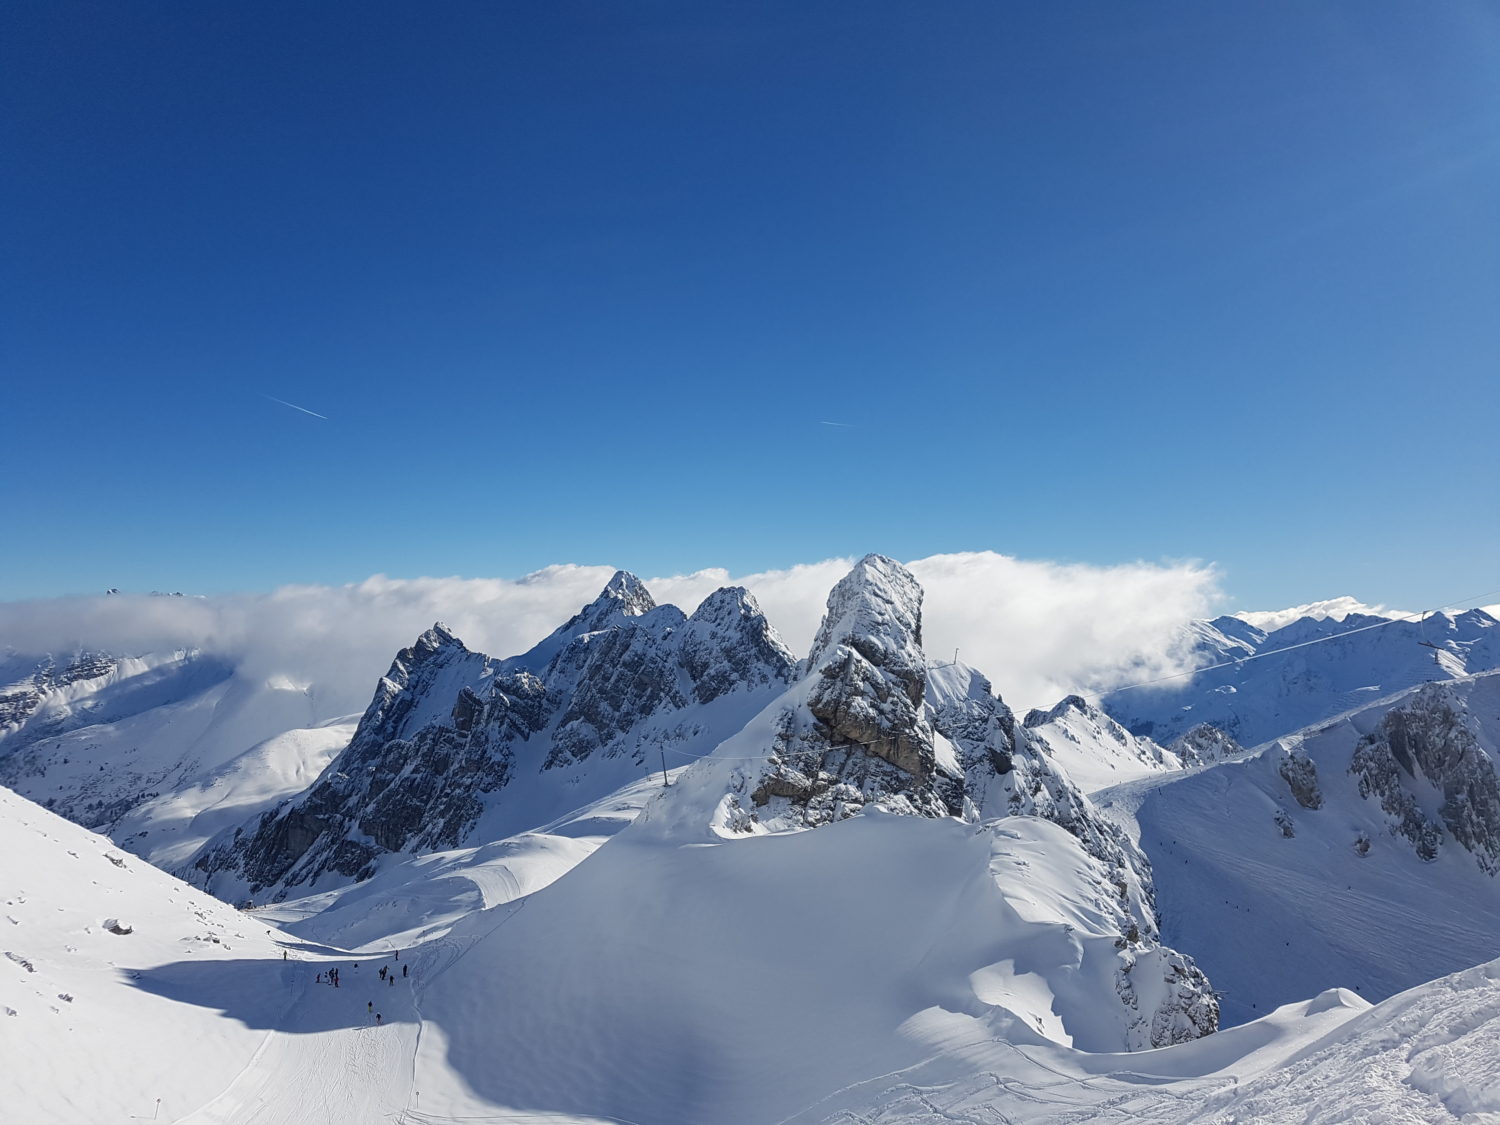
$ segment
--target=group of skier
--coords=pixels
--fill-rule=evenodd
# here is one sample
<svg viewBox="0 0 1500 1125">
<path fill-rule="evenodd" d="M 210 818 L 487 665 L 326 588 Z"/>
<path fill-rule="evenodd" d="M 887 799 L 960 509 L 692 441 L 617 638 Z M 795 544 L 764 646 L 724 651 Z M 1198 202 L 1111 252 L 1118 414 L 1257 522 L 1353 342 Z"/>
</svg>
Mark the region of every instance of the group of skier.
<svg viewBox="0 0 1500 1125">
<path fill-rule="evenodd" d="M 335 988 L 340 987 L 340 968 L 334 967 L 324 971 L 317 971 L 315 982 L 321 984 L 328 984 Z M 394 968 L 383 964 L 378 971 L 379 979 L 385 981 L 393 987 L 397 976 Z M 384 1022 L 382 1014 L 375 1011 L 372 1000 L 367 1002 L 367 1013 L 376 1025 L 380 1025 Z M 409 978 L 409 964 L 401 963 L 401 978 Z M 399 950 L 395 950 L 394 959 L 400 963 Z M 359 968 L 358 963 L 353 963 L 352 968 L 357 972 Z"/>
</svg>

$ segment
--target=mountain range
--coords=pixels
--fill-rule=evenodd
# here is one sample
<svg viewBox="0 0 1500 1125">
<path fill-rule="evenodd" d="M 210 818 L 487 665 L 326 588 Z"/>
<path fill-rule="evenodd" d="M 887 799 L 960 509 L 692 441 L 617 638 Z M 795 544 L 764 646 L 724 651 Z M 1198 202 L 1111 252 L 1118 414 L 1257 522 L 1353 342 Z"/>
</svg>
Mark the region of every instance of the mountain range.
<svg viewBox="0 0 1500 1125">
<path fill-rule="evenodd" d="M 1017 718 L 981 671 L 923 652 L 921 587 L 900 563 L 872 554 L 835 586 L 809 652 L 792 655 L 747 590 L 725 587 L 685 614 L 621 571 L 590 603 L 526 653 L 500 658 L 473 651 L 439 623 L 397 654 L 362 715 L 325 715 L 311 685 L 253 678 L 208 654 L 10 654 L 0 671 L 0 763 L 12 849 L 40 855 L 9 902 L 20 1004 L 6 1003 L 39 1067 L 9 1093 L 45 1120 L 93 1120 L 124 1105 L 59 1083 L 43 1058 L 77 1032 L 76 1003 L 96 1004 L 99 1029 L 193 1014 L 162 1041 L 190 1037 L 191 1082 L 101 1061 L 99 1075 L 137 1099 L 170 1088 L 176 1120 L 291 1120 L 338 1060 L 380 1080 L 327 1102 L 327 1118 L 679 1122 L 1062 1120 L 1076 1110 L 1099 1120 L 1282 1120 L 1296 1085 L 1342 1089 L 1349 1069 L 1405 1043 L 1411 1075 L 1381 1096 L 1430 1120 L 1490 1119 L 1499 1017 L 1500 874 L 1500 634 L 1483 611 L 1413 620 L 1304 618 L 1269 632 L 1232 617 L 1192 626 L 1202 672 L 1169 683 L 1068 699 Z M 389 993 L 392 1025 L 374 1037 L 351 999 L 305 980 L 322 967 L 392 964 L 399 948 L 418 980 Z M 1445 1038 L 1413 1021 L 1444 1006 L 1467 1013 Z M 138 920 L 123 935 L 100 920 L 115 894 Z M 21 799 L 27 797 L 111 839 L 91 836 Z"/>
</svg>

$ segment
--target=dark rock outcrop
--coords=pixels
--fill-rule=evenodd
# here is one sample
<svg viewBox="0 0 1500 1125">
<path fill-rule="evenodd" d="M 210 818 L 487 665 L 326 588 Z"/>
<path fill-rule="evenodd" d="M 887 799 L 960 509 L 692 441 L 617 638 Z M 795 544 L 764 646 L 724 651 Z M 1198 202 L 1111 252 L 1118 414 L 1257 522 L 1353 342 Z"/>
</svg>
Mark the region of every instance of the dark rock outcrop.
<svg viewBox="0 0 1500 1125">
<path fill-rule="evenodd" d="M 1284 753 L 1278 765 L 1278 772 L 1288 786 L 1293 797 L 1302 808 L 1315 811 L 1323 806 L 1324 800 L 1319 784 L 1316 766 L 1307 755 L 1299 750 Z"/>
<path fill-rule="evenodd" d="M 1246 750 L 1233 737 L 1210 723 L 1199 723 L 1171 742 L 1167 748 L 1177 755 L 1184 766 L 1189 766 L 1210 764 L 1242 755 Z"/>
<path fill-rule="evenodd" d="M 1494 764 L 1471 728 L 1461 701 L 1444 684 L 1431 684 L 1417 692 L 1410 702 L 1387 713 L 1376 730 L 1359 741 L 1349 767 L 1356 777 L 1361 797 L 1377 799 L 1392 821 L 1392 832 L 1408 841 L 1421 859 L 1434 860 L 1447 836 L 1471 853 L 1482 870 L 1492 875 L 1500 873 L 1500 782 Z"/>
</svg>

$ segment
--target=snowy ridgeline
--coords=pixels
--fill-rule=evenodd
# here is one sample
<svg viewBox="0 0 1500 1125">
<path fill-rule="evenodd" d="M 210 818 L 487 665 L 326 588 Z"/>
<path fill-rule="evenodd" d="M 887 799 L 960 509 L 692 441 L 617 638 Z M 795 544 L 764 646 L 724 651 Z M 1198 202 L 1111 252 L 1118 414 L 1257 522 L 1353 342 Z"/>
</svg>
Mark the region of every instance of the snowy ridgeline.
<svg viewBox="0 0 1500 1125">
<path fill-rule="evenodd" d="M 1118 691 L 1104 696 L 1104 708 L 1130 731 L 1166 744 L 1196 725 L 1208 723 L 1246 746 L 1255 746 L 1366 707 L 1392 694 L 1430 681 L 1454 679 L 1500 668 L 1500 622 L 1483 610 L 1475 609 L 1454 615 L 1436 613 L 1417 620 L 1391 619 L 1350 612 L 1345 618 L 1304 616 L 1267 632 L 1235 616 L 1193 623 L 1183 641 L 1205 671 L 1144 690 Z"/>
</svg>

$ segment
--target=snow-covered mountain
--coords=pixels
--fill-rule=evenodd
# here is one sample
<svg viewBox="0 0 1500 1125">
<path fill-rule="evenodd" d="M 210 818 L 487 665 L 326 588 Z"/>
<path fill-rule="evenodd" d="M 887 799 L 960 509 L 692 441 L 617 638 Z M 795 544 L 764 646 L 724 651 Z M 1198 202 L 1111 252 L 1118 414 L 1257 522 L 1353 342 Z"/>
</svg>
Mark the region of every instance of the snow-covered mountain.
<svg viewBox="0 0 1500 1125">
<path fill-rule="evenodd" d="M 792 675 L 793 661 L 748 592 L 727 587 L 708 597 L 690 617 L 673 606 L 657 606 L 639 580 L 622 572 L 613 577 L 598 598 L 528 652 L 502 661 L 471 651 L 439 624 L 397 656 L 346 747 L 307 793 L 213 840 L 185 873 L 222 896 L 281 899 L 294 887 L 302 894 L 373 875 L 385 856 L 453 848 L 522 832 L 608 793 L 654 769 L 703 754 L 743 725 Z"/>
<path fill-rule="evenodd" d="M 1338 982 L 1378 1000 L 1429 979 L 1500 955 L 1500 782 L 1496 775 L 1500 737 L 1500 671 L 1415 687 L 1330 722 L 1281 739 L 1252 755 L 1190 773 L 1149 777 L 1100 793 L 1099 802 L 1137 832 L 1140 845 L 1153 861 L 1164 938 L 1195 955 L 1220 991 L 1227 1021 L 1239 1022 Z"/>
<path fill-rule="evenodd" d="M 8 656 L 0 665 L 9 686 L 0 690 L 0 783 L 79 823 L 108 833 L 123 847 L 162 867 L 184 862 L 216 833 L 305 788 L 353 733 L 353 720 L 329 711 L 330 702 L 309 687 L 281 676 L 251 677 L 224 659 L 192 650 L 123 657 L 81 652 L 64 658 Z"/>
<path fill-rule="evenodd" d="M 253 1057 L 269 1026 L 283 1026 L 293 966 L 283 968 L 280 949 L 262 924 L 116 848 L 109 840 L 85 830 L 5 789 L 0 791 L 0 1032 L 0 1101 L 5 1119 L 21 1122 L 78 1123 L 137 1117 L 176 1121 L 217 1096 Z M 210 990 L 222 1000 L 218 1006 L 195 1002 Z M 232 1003 L 239 1019 L 222 1016 Z"/>
<path fill-rule="evenodd" d="M 1236 616 L 1192 623 L 1187 641 L 1203 670 L 1192 676 L 1131 690 L 1118 690 L 1103 696 L 1102 707 L 1131 732 L 1167 744 L 1201 723 L 1208 723 L 1246 746 L 1256 746 L 1425 682 L 1449 679 L 1500 668 L 1500 621 L 1479 609 L 1453 615 L 1437 613 L 1420 620 L 1404 620 L 1351 613 L 1343 617 L 1305 616 L 1268 633 Z"/>
</svg>

